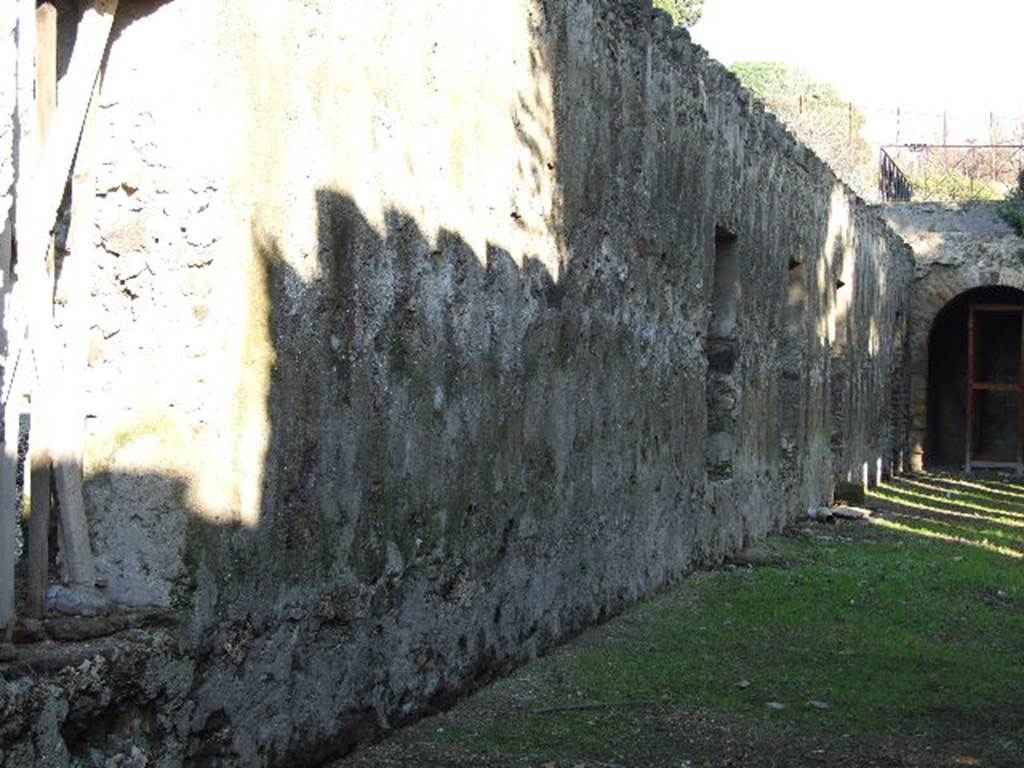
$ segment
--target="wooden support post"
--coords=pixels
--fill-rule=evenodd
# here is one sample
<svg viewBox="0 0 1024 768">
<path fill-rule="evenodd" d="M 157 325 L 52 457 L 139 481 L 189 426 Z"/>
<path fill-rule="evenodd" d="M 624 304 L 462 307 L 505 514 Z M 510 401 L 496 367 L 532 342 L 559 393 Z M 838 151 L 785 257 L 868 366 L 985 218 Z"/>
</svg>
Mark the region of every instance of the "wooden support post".
<svg viewBox="0 0 1024 768">
<path fill-rule="evenodd" d="M 0 644 L 9 641 L 15 618 L 15 565 L 17 549 L 16 503 L 17 491 L 16 485 L 17 439 L 12 442 L 8 436 L 13 433 L 9 426 L 18 424 L 18 412 L 4 403 L 0 416 L 3 425 L 0 435 L 0 505 Z M 3 293 L 6 297 L 12 253 L 11 220 L 0 222 L 4 229 L 0 233 L 0 269 L 5 284 Z M 6 334 L 7 309 L 0 303 L 0 317 L 3 321 L 0 325 L 0 348 L 8 349 Z"/>
<path fill-rule="evenodd" d="M 36 449 L 30 447 L 30 462 L 29 480 L 31 488 L 30 505 L 30 516 L 27 537 L 27 582 L 25 611 L 28 616 L 38 619 L 44 616 L 46 594 L 49 584 L 49 528 L 51 497 L 50 489 L 51 475 L 49 462 L 40 460 L 32 454 Z M 32 430 L 37 430 L 34 416 Z M 32 441 L 36 441 L 37 437 L 33 434 Z"/>
<path fill-rule="evenodd" d="M 20 427 L 21 399 L 14 387 L 24 327 L 18 312 L 20 291 L 13 276 L 13 239 L 8 250 L 4 250 L 3 277 L 3 335 L 5 358 L 2 396 L 4 413 L 4 447 L 0 471 L 0 514 L 6 519 L 0 526 L 5 531 L 4 538 L 14 533 L 7 528 L 7 519 L 14 520 L 19 498 L 16 479 L 17 461 Z M 17 0 L 15 11 L 17 44 L 15 52 L 17 113 L 14 146 L 16 176 L 15 205 L 15 232 L 22 222 L 25 212 L 18 203 L 26 198 L 32 168 L 36 158 L 34 149 L 35 121 L 35 39 L 36 33 L 35 0 Z M 3 548 L 0 599 L 0 612 L 4 621 L 0 628 L 8 636 L 14 620 L 13 539 L 2 543 Z"/>
<path fill-rule="evenodd" d="M 66 351 L 64 376 L 54 385 L 56 423 L 49 424 L 56 488 L 63 520 L 67 514 L 85 521 L 85 505 L 83 487 L 85 408 L 80 389 L 86 373 L 88 354 L 88 321 L 86 307 L 89 300 L 89 272 L 92 258 L 93 205 L 95 198 L 94 166 L 100 82 L 97 78 L 83 128 L 72 174 L 71 205 L 71 223 L 68 239 L 68 253 L 63 264 L 60 290 L 64 303 L 62 335 Z"/>
<path fill-rule="evenodd" d="M 61 203 L 87 111 L 97 79 L 119 0 L 92 0 L 79 25 L 76 42 L 61 92 L 63 97 L 58 107 L 54 122 L 54 129 L 46 142 L 30 200 L 31 216 L 28 220 L 29 231 L 19 233 L 19 252 L 38 255 L 39 259 L 31 260 L 33 276 L 38 276 L 47 239 L 54 226 L 58 209 Z M 31 335 L 45 334 L 47 325 L 52 330 L 52 323 L 46 324 L 33 312 L 29 317 Z"/>
<path fill-rule="evenodd" d="M 47 281 L 45 266 L 46 248 L 63 195 L 108 41 L 119 0 L 91 0 L 80 22 L 69 68 L 64 81 L 52 131 L 46 141 L 27 205 L 26 227 L 19 227 L 19 275 L 29 296 L 42 296 L 44 291 L 52 291 L 52 281 Z M 91 585 L 95 583 L 95 568 L 91 552 L 84 509 L 62 503 L 62 541 L 65 546 L 63 554 L 72 583 Z M 28 301 L 28 327 L 39 379 L 44 382 L 63 382 L 64 372 L 57 350 L 52 312 L 40 302 Z M 55 460 L 60 463 L 64 458 L 57 456 Z"/>
<path fill-rule="evenodd" d="M 9 642 L 12 636 L 15 617 L 15 564 L 17 552 L 16 494 L 16 473 L 17 447 L 3 438 L 9 432 L 6 426 L 11 420 L 17 425 L 18 417 L 14 409 L 7 409 L 0 400 L 0 421 L 4 425 L 0 430 L 0 645 Z M 13 207 L 0 213 L 0 282 L 2 289 L 0 296 L 0 352 L 6 354 L 9 350 L 6 332 L 9 315 L 7 298 L 12 285 L 11 268 L 13 253 Z M 9 46 L 17 29 L 17 6 L 13 3 L 6 3 L 0 10 L 0 49 L 3 53 L 3 59 L 0 63 L 1 90 L 8 93 L 16 93 L 16 48 Z M 12 135 L 7 137 L 0 151 L 5 155 L 4 161 L 14 162 L 14 144 Z M 0 198 L 7 198 L 12 189 L 0 189 Z M 5 120 L 12 116 L 5 106 Z M 11 363 L 4 358 L 4 369 Z"/>
<path fill-rule="evenodd" d="M 49 581 L 49 550 L 48 543 L 51 508 L 51 454 L 49 445 L 48 426 L 51 399 L 48 394 L 54 383 L 47 379 L 37 361 L 37 378 L 33 393 L 29 459 L 30 503 L 27 556 L 28 574 L 26 613 L 33 618 L 42 618 L 45 611 L 45 599 Z M 37 134 L 40 147 L 45 145 L 57 106 L 57 8 L 46 2 L 37 8 L 36 95 Z M 39 292 L 28 296 L 29 301 L 39 303 L 52 317 L 53 307 L 52 279 L 53 275 L 54 244 L 52 234 L 47 245 L 46 260 L 47 280 L 36 286 Z"/>
<path fill-rule="evenodd" d="M 15 616 L 15 565 L 17 550 L 16 500 L 17 494 L 16 482 L 17 440 L 11 441 L 8 436 L 13 432 L 9 427 L 10 422 L 17 426 L 18 416 L 17 410 L 5 405 L 2 412 L 3 426 L 0 436 L 0 521 L 0 644 L 8 642 L 12 633 Z M 8 278 L 12 242 L 10 221 L 3 223 L 3 230 L 0 234 L 0 266 L 5 283 Z M 1 338 L 0 344 L 7 349 L 6 338 Z M 7 313 L 0 310 L 5 321 Z"/>
</svg>

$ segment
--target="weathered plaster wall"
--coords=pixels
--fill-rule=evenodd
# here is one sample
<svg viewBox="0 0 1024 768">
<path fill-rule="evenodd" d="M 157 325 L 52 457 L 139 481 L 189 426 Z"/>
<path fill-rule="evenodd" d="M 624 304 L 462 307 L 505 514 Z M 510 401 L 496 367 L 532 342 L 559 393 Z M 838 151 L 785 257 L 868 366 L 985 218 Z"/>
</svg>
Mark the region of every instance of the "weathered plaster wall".
<svg viewBox="0 0 1024 768">
<path fill-rule="evenodd" d="M 908 375 L 910 412 L 909 469 L 920 472 L 926 465 L 925 451 L 928 417 L 929 335 L 937 315 L 949 302 L 968 290 L 986 286 L 1002 286 L 1024 290 L 1024 242 L 997 214 L 998 203 L 953 204 L 908 203 L 884 206 L 881 211 L 890 224 L 913 249 L 916 265 L 909 312 L 911 332 L 908 341 L 909 368 Z"/>
<path fill-rule="evenodd" d="M 0 11 L 0 283 L 4 297 L 10 284 L 13 235 L 15 164 L 15 122 L 17 53 L 15 36 L 16 22 L 15 8 L 8 2 Z M 0 626 L 9 625 L 13 614 L 15 597 L 13 586 L 14 561 L 12 557 L 0 557 Z M 9 551 L 14 549 L 17 532 L 16 521 L 11 516 L 0 520 L 0 546 Z M 0 493 L 14 485 L 13 473 L 3 471 L 12 465 L 3 462 L 0 454 Z M 3 357 L 0 372 L 8 369 L 7 357 L 9 350 L 5 333 L 0 332 L 0 353 Z M 9 312 L 6 298 L 0 301 L 0 326 L 6 328 Z M 1 426 L 0 444 L 6 443 L 8 431 Z"/>
<path fill-rule="evenodd" d="M 900 448 L 890 397 L 902 339 L 897 311 L 912 272 L 909 254 L 883 223 L 740 88 L 735 79 L 645 3 L 602 0 L 400 3 L 239 3 L 180 0 L 129 5 L 118 23 L 103 84 L 88 401 L 87 500 L 100 569 L 115 600 L 172 606 L 184 617 L 179 650 L 193 674 L 187 691 L 168 692 L 159 707 L 187 713 L 192 739 L 150 754 L 152 765 L 300 764 L 336 752 L 378 728 L 396 724 L 703 564 L 712 562 L 830 497 L 835 479 L 864 477 Z"/>
<path fill-rule="evenodd" d="M 200 482 L 218 483 L 219 414 L 231 410 L 218 390 L 240 365 L 236 342 L 237 307 L 245 302 L 244 258 L 225 241 L 224 230 L 234 224 L 227 212 L 222 154 L 229 141 L 215 123 L 222 109 L 210 74 L 216 71 L 217 4 L 192 1 L 168 4 L 130 3 L 120 11 L 103 79 L 97 128 L 96 191 L 88 377 L 86 383 L 87 434 L 85 471 L 89 478 L 87 493 L 100 575 L 109 579 L 112 597 L 126 602 L 167 604 L 186 573 L 183 563 L 187 522 Z"/>
<path fill-rule="evenodd" d="M 12 4 L 5 4 L 0 11 L 0 243 L 5 243 L 10 235 L 11 213 L 13 202 L 14 165 L 14 117 L 16 98 L 16 55 L 15 38 L 16 18 L 15 9 Z"/>
</svg>

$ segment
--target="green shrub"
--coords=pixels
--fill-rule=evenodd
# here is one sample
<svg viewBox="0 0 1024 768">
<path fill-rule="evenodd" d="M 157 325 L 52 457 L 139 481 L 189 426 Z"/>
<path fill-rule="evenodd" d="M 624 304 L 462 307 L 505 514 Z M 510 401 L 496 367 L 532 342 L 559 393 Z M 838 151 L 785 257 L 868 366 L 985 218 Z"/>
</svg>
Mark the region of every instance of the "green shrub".
<svg viewBox="0 0 1024 768">
<path fill-rule="evenodd" d="M 1024 205 L 1018 202 L 1008 202 L 999 207 L 998 214 L 1005 222 L 1011 226 L 1018 235 L 1024 237 Z"/>
<path fill-rule="evenodd" d="M 1012 227 L 1018 235 L 1024 237 L 1024 168 L 1022 168 L 1017 177 L 1017 185 L 1008 192 L 1005 203 L 1000 206 L 998 211 L 1001 218 Z"/>
<path fill-rule="evenodd" d="M 923 173 L 908 172 L 907 175 L 914 189 L 914 198 L 918 200 L 940 202 L 993 201 L 1004 199 L 1004 187 L 985 179 L 974 179 L 959 170 L 934 169 Z"/>
</svg>

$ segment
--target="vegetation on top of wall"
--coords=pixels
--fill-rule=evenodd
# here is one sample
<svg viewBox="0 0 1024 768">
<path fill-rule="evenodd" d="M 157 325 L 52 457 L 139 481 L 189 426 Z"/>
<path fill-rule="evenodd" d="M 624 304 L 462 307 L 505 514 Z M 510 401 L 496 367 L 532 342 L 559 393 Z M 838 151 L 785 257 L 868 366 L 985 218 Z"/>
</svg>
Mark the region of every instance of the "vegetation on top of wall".
<svg viewBox="0 0 1024 768">
<path fill-rule="evenodd" d="M 999 216 L 1010 225 L 1018 235 L 1024 237 L 1024 206 L 1019 202 L 1009 202 L 999 207 Z"/>
<path fill-rule="evenodd" d="M 861 197 L 874 198 L 877 190 L 877 160 L 875 151 L 861 135 L 866 122 L 864 114 L 851 102 L 844 100 L 833 85 L 815 79 L 805 71 L 777 62 L 738 62 L 730 68 L 743 85 L 767 106 L 797 137 L 817 154 Z"/>
<path fill-rule="evenodd" d="M 1018 235 L 1024 237 L 1024 168 L 1018 174 L 1017 185 L 1008 192 L 1004 204 L 1000 206 L 998 212 L 1001 218 L 1012 227 Z"/>
<path fill-rule="evenodd" d="M 959 170 L 930 169 L 922 172 L 904 171 L 910 181 L 914 190 L 914 198 L 918 200 L 936 202 L 996 201 L 1003 198 L 1005 188 L 990 180 L 975 178 Z"/>
<path fill-rule="evenodd" d="M 704 0 L 653 0 L 654 7 L 664 11 L 670 15 L 676 25 L 684 27 L 691 27 L 701 18 Z"/>
</svg>

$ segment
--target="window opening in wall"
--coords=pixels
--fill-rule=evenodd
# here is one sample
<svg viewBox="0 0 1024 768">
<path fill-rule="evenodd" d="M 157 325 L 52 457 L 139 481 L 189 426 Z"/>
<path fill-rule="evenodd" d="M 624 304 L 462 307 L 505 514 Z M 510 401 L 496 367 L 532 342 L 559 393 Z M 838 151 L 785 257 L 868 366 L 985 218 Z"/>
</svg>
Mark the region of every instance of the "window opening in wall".
<svg viewBox="0 0 1024 768">
<path fill-rule="evenodd" d="M 707 379 L 706 384 L 707 418 L 706 470 L 710 479 L 719 480 L 732 478 L 739 389 L 736 366 L 738 356 L 737 327 L 741 288 L 736 235 L 721 227 L 716 227 L 714 242 L 714 267 L 709 328 L 706 346 L 707 362 Z"/>
</svg>

